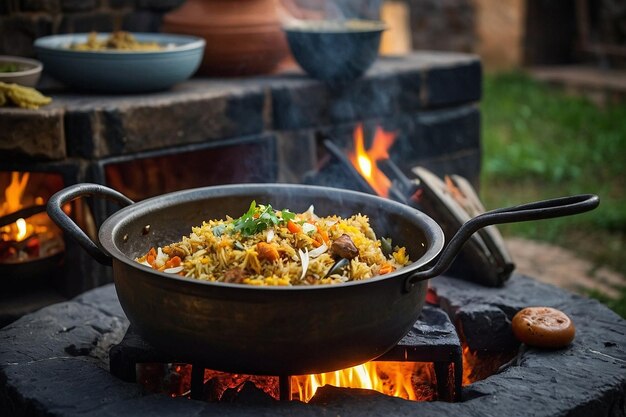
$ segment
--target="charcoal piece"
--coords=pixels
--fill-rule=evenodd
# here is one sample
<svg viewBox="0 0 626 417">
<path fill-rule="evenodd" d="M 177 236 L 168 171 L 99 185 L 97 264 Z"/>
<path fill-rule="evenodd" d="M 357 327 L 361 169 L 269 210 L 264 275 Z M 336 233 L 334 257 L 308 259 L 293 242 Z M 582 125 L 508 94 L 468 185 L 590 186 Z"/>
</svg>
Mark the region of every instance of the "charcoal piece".
<svg viewBox="0 0 626 417">
<path fill-rule="evenodd" d="M 223 392 L 221 400 L 225 402 L 250 405 L 262 405 L 275 403 L 275 400 L 261 389 L 257 388 L 252 382 L 246 380 L 241 387 L 229 388 Z"/>
</svg>

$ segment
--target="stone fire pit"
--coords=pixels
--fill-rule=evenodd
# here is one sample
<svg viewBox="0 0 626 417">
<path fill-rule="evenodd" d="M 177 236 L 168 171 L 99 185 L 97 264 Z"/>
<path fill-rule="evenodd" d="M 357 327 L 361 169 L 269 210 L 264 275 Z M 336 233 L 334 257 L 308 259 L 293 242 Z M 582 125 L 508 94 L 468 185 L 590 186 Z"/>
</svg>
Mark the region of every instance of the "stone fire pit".
<svg viewBox="0 0 626 417">
<path fill-rule="evenodd" d="M 626 322 L 598 302 L 574 295 L 524 276 L 515 275 L 502 289 L 489 288 L 447 277 L 432 279 L 431 285 L 442 309 L 450 314 L 470 348 L 488 352 L 510 349 L 518 351 L 516 357 L 496 374 L 465 387 L 461 403 L 434 402 L 426 403 L 412 402 L 362 390 L 327 387 L 320 389 L 311 403 L 217 404 L 145 393 L 139 384 L 123 382 L 108 373 L 108 348 L 122 339 L 128 323 L 118 302 L 113 285 L 107 285 L 84 294 L 68 302 L 53 305 L 23 317 L 0 331 L 0 415 L 31 416 L 49 415 L 68 416 L 181 415 L 206 416 L 212 415 L 333 416 L 409 416 L 422 415 L 529 416 L 623 416 L 626 412 Z M 577 328 L 577 337 L 569 349 L 546 351 L 517 346 L 511 334 L 509 320 L 516 311 L 529 305 L 545 305 L 559 308 L 571 316 Z"/>
</svg>

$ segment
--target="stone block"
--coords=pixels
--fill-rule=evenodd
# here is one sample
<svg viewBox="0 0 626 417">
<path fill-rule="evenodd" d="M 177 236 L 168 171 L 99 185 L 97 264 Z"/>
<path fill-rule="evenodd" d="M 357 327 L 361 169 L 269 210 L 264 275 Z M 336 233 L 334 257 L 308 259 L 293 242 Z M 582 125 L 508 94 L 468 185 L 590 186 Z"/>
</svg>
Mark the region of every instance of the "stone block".
<svg viewBox="0 0 626 417">
<path fill-rule="evenodd" d="M 122 29 L 134 32 L 159 32 L 162 19 L 162 15 L 151 11 L 135 11 L 124 16 L 122 22 Z"/>
<path fill-rule="evenodd" d="M 275 139 L 272 135 L 262 134 L 244 138 L 189 145 L 176 148 L 176 153 L 169 149 L 133 154 L 131 160 L 126 156 L 107 158 L 93 164 L 93 178 L 91 182 L 101 183 L 119 191 L 135 201 L 149 197 L 156 196 L 186 188 L 196 188 L 214 185 L 271 182 L 276 182 L 277 172 Z M 110 206 L 97 211 L 106 214 L 101 217 L 95 217 L 103 220 L 119 208 Z"/>
<path fill-rule="evenodd" d="M 475 55 L 460 53 L 449 53 L 421 51 L 401 57 L 380 59 L 383 74 L 392 73 L 401 81 L 400 109 L 407 113 L 417 110 L 455 106 L 459 104 L 475 102 L 480 99 L 481 89 L 481 65 L 479 57 Z"/>
<path fill-rule="evenodd" d="M 479 61 L 475 61 L 441 68 L 427 72 L 425 84 L 425 107 L 435 107 L 452 104 L 472 102 L 479 101 L 481 96 L 482 69 Z"/>
<path fill-rule="evenodd" d="M 481 158 L 481 153 L 479 149 L 475 149 L 429 158 L 419 159 L 415 159 L 412 166 L 404 165 L 400 166 L 404 171 L 409 170 L 413 166 L 421 166 L 429 170 L 441 178 L 447 175 L 454 174 L 459 175 L 467 179 L 475 189 L 479 189 Z"/>
<path fill-rule="evenodd" d="M 114 8 L 112 9 L 126 8 L 130 8 L 135 6 L 136 1 L 134 0 L 108 0 L 109 7 Z"/>
<path fill-rule="evenodd" d="M 448 303 L 448 311 L 456 312 L 463 306 L 474 304 L 484 304 L 496 306 L 506 313 L 511 318 L 520 309 L 533 305 L 542 305 L 558 308 L 563 305 L 565 299 L 569 299 L 562 290 L 550 285 L 543 284 L 522 275 L 515 274 L 501 288 L 486 287 L 479 284 L 443 276 L 430 281 L 431 285 L 435 290 L 440 299 L 445 299 Z"/>
<path fill-rule="evenodd" d="M 99 263 L 74 241 L 67 241 L 66 246 L 65 260 L 63 267 L 63 272 L 57 281 L 56 285 L 61 293 L 68 297 L 76 296 L 90 289 L 110 283 L 113 281 L 112 269 Z"/>
<path fill-rule="evenodd" d="M 181 84 L 168 91 L 149 95 L 104 97 L 98 96 L 84 100 L 79 104 L 71 104 L 68 110 L 68 151 L 70 155 L 90 158 L 124 154 L 195 143 L 240 137 L 262 132 L 264 128 L 264 110 L 266 102 L 263 91 L 257 88 L 247 89 L 233 85 L 225 90 L 222 85 L 207 89 L 206 83 L 216 83 L 209 80 L 192 80 Z"/>
<path fill-rule="evenodd" d="M 356 121 L 393 114 L 399 110 L 398 96 L 402 93 L 402 86 L 398 78 L 367 77 L 344 86 L 332 88 L 321 83 L 309 81 L 304 81 L 297 85 L 276 86 L 272 91 L 272 105 L 274 117 L 274 127 L 280 130 L 301 129 Z"/>
<path fill-rule="evenodd" d="M 9 162 L 15 162 L 15 160 L 59 160 L 66 157 L 65 145 L 66 145 L 63 127 L 63 110 L 58 108 L 44 108 L 36 111 L 13 108 L 1 108 L 0 113 L 0 161 Z"/>
<path fill-rule="evenodd" d="M 42 310 L 29 323 L 32 333 L 31 344 L 20 344 L 12 343 L 10 351 L 7 342 L 20 332 L 20 320 L 4 328 L 1 338 L 3 339 L 0 353 L 6 361 L 19 363 L 35 356 L 43 350 L 52 356 L 67 356 L 68 351 L 76 351 L 83 350 L 81 356 L 94 355 L 104 334 L 114 332 L 119 336 L 123 335 L 128 324 L 125 317 L 117 317 L 107 315 L 96 308 L 83 306 L 75 302 L 68 302 L 53 305 Z"/>
<path fill-rule="evenodd" d="M 274 127 L 278 129 L 297 129 L 359 121 L 367 119 L 392 117 L 402 113 L 412 114 L 416 111 L 434 107 L 438 108 L 477 101 L 480 97 L 481 87 L 481 72 L 479 59 L 473 55 L 459 54 L 418 53 L 400 57 L 381 57 L 363 77 L 345 85 L 331 86 L 303 77 L 291 76 L 288 82 L 272 85 L 272 103 L 274 118 Z"/>
<path fill-rule="evenodd" d="M 61 8 L 63 12 L 83 12 L 95 10 L 99 4 L 99 0 L 60 0 Z"/>
<path fill-rule="evenodd" d="M 168 11 L 175 8 L 180 6 L 185 0 L 136 0 L 136 4 L 137 8 L 142 9 L 146 9 L 160 11 Z"/>
<path fill-rule="evenodd" d="M 313 131 L 303 131 L 299 132 L 279 132 L 276 137 L 277 145 L 277 154 L 279 170 L 278 177 L 278 182 L 291 183 L 301 183 L 305 175 L 310 171 L 316 168 L 317 159 L 315 135 Z"/>
<path fill-rule="evenodd" d="M 464 341 L 472 351 L 489 352 L 507 352 L 515 350 L 519 345 L 519 341 L 516 340 L 511 329 L 511 318 L 501 309 L 496 306 L 488 305 L 475 304 L 467 307 L 463 307 L 457 312 L 456 317 L 459 324 L 463 328 Z M 484 337 L 487 333 L 490 337 Z"/>
<path fill-rule="evenodd" d="M 102 32 L 109 32 L 113 31 L 115 27 L 114 22 L 114 16 L 109 13 L 69 13 L 63 15 L 58 32 L 61 33 L 80 33 L 93 31 Z"/>
<path fill-rule="evenodd" d="M 22 14 L 20 15 L 9 16 L 0 20 L 0 54 L 34 57 L 35 55 L 33 43 L 37 38 L 51 33 L 53 24 L 50 16 L 44 14 L 32 15 Z"/>
<path fill-rule="evenodd" d="M 69 156 L 88 156 L 96 154 L 96 141 L 98 137 L 97 125 L 99 124 L 98 113 L 85 109 L 74 109 L 71 111 L 66 112 L 64 119 L 67 142 L 67 152 Z"/>
<path fill-rule="evenodd" d="M 60 4 L 59 0 L 21 0 L 21 11 L 33 12 L 56 13 L 60 12 Z"/>
<path fill-rule="evenodd" d="M 467 105 L 458 107 L 419 112 L 398 118 L 396 131 L 398 136 L 390 152 L 393 160 L 402 168 L 407 171 L 424 161 L 438 161 L 460 159 L 464 159 L 471 154 L 480 154 L 480 113 L 478 107 L 474 105 Z M 478 176 L 479 172 L 476 168 L 476 164 L 472 164 L 472 170 L 467 167 L 459 166 L 460 170 L 451 170 L 451 166 L 436 168 L 437 174 L 441 170 L 441 175 L 450 174 L 460 174 L 460 171 L 472 178 Z"/>
</svg>

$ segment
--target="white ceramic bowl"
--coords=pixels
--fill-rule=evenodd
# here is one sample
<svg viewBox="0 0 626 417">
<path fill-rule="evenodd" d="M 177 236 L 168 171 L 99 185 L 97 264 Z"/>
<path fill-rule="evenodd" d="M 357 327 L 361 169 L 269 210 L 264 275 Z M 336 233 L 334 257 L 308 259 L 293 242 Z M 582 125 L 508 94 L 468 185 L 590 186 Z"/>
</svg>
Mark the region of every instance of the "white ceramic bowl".
<svg viewBox="0 0 626 417">
<path fill-rule="evenodd" d="M 205 41 L 199 37 L 152 33 L 132 33 L 138 42 L 155 42 L 164 46 L 164 49 L 155 51 L 77 50 L 71 49 L 69 45 L 86 42 L 89 33 L 45 36 L 36 40 L 34 45 L 39 58 L 45 66 L 45 72 L 65 84 L 81 90 L 116 93 L 130 93 L 156 91 L 165 89 L 192 76 L 199 66 L 203 56 Z M 99 33 L 97 38 L 108 38 L 110 33 Z"/>
<path fill-rule="evenodd" d="M 35 87 L 41 75 L 42 69 L 43 68 L 42 63 L 36 60 L 21 57 L 0 55 L 0 82 L 9 83 L 15 83 L 24 86 L 31 87 Z M 13 64 L 18 68 L 18 71 L 14 71 L 6 72 L 2 71 L 2 67 Z"/>
</svg>

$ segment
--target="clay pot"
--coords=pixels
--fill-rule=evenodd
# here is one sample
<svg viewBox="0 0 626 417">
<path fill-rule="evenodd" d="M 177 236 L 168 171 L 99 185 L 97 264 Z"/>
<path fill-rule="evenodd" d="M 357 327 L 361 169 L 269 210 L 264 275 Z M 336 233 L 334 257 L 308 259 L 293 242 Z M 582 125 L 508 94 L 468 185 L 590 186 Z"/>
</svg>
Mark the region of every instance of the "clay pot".
<svg viewBox="0 0 626 417">
<path fill-rule="evenodd" d="M 274 0 L 187 0 L 182 6 L 164 16 L 162 32 L 194 35 L 206 39 L 206 44 L 203 61 L 198 72 L 199 74 L 230 76 L 271 73 L 288 54 L 288 48 L 285 37 L 280 25 Z"/>
</svg>

